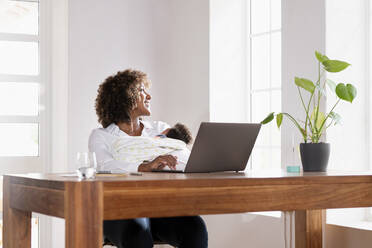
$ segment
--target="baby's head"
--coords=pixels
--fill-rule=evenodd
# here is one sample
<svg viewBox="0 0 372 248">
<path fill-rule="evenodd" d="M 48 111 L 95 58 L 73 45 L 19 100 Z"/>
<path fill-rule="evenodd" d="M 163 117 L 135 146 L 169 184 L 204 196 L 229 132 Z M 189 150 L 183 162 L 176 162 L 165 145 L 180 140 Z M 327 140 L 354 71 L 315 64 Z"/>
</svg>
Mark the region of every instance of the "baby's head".
<svg viewBox="0 0 372 248">
<path fill-rule="evenodd" d="M 188 128 L 184 125 L 180 123 L 177 123 L 174 127 L 170 128 L 166 134 L 167 137 L 169 138 L 178 139 L 183 141 L 187 144 L 190 144 L 192 141 L 192 137 L 191 133 Z"/>
</svg>

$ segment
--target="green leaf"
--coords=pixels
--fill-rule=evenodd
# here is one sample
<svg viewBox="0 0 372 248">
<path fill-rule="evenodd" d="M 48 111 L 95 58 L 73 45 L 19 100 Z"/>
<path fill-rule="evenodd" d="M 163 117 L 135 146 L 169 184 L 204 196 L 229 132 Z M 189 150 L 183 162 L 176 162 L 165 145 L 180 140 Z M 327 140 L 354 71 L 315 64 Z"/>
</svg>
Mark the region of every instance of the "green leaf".
<svg viewBox="0 0 372 248">
<path fill-rule="evenodd" d="M 299 128 L 301 133 L 304 138 L 305 141 L 307 135 L 305 130 L 304 129 L 300 127 L 301 128 Z"/>
<path fill-rule="evenodd" d="M 352 102 L 356 96 L 357 92 L 356 88 L 351 84 L 348 84 L 346 85 L 342 83 L 339 83 L 336 87 L 336 95 L 341 99 L 349 102 L 352 103 Z"/>
<path fill-rule="evenodd" d="M 325 114 L 323 112 L 319 111 L 318 112 L 318 117 L 316 122 L 315 127 L 319 130 L 322 124 L 325 119 Z M 316 111 L 317 113 L 317 108 L 315 108 L 312 113 L 310 119 L 313 121 L 315 121 Z"/>
<path fill-rule="evenodd" d="M 270 113 L 262 122 L 261 120 L 261 124 L 266 124 L 270 122 L 274 119 L 274 112 Z"/>
<path fill-rule="evenodd" d="M 352 98 L 351 102 L 354 100 L 357 94 L 357 91 L 355 87 L 351 84 L 347 84 L 346 86 L 348 90 L 348 91 Z"/>
<path fill-rule="evenodd" d="M 329 58 L 325 55 L 324 55 L 317 51 L 315 51 L 315 55 L 317 59 L 320 63 L 324 62 L 325 60 L 329 60 Z"/>
<path fill-rule="evenodd" d="M 315 89 L 315 87 L 314 83 L 310 80 L 303 78 L 301 78 L 295 77 L 295 83 L 297 86 L 302 88 L 310 92 L 311 93 L 313 93 Z"/>
<path fill-rule="evenodd" d="M 332 92 L 335 92 L 336 88 L 336 83 L 333 81 L 329 79 L 326 79 L 326 82 Z"/>
<path fill-rule="evenodd" d="M 326 60 L 322 62 L 323 65 L 325 70 L 329 72 L 339 72 L 347 68 L 350 64 L 346 62 L 337 60 Z"/>
<path fill-rule="evenodd" d="M 277 126 L 279 129 L 282 123 L 283 118 L 283 114 L 281 113 L 280 113 L 276 115 L 276 120 Z"/>
<path fill-rule="evenodd" d="M 341 117 L 338 113 L 334 112 L 331 112 L 329 115 L 329 116 L 333 121 L 335 126 L 336 125 L 339 123 L 340 123 L 341 119 Z"/>
<path fill-rule="evenodd" d="M 296 119 L 291 116 L 290 114 L 286 113 L 281 113 L 284 115 L 288 117 L 294 124 L 299 130 L 300 131 L 302 136 L 303 136 L 304 142 L 306 142 L 306 138 L 307 136 L 306 132 L 299 124 Z"/>
</svg>

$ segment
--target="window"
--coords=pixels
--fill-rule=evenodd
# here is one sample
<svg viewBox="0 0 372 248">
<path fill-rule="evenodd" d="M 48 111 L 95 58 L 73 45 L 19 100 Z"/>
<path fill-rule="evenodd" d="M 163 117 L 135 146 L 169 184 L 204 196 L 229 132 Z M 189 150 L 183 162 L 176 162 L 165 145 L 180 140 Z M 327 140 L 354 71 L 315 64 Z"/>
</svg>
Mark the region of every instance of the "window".
<svg viewBox="0 0 372 248">
<path fill-rule="evenodd" d="M 210 1 L 210 120 L 218 122 L 261 122 L 269 112 L 281 112 L 281 0 L 253 0 L 249 1 Z M 274 122 L 262 128 L 248 164 L 247 169 L 281 169 L 281 142 L 280 133 Z M 265 212 L 261 214 L 280 217 L 282 212 Z"/>
<path fill-rule="evenodd" d="M 250 0 L 250 30 L 249 34 L 250 52 L 250 77 L 248 83 L 250 98 L 249 110 L 251 122 L 259 122 L 263 120 L 269 112 L 281 112 L 281 0 Z M 254 169 L 281 169 L 281 144 L 280 133 L 274 121 L 267 126 L 264 126 L 261 130 L 252 155 L 251 167 Z"/>
<path fill-rule="evenodd" d="M 2 165 L 0 169 L 1 174 L 25 172 L 42 171 L 41 150 L 40 142 L 43 137 L 42 126 L 42 122 L 45 117 L 44 111 L 45 103 L 42 92 L 45 91 L 44 79 L 43 75 L 44 71 L 42 58 L 44 45 L 41 38 L 43 34 L 41 28 L 39 15 L 40 4 L 38 0 L 2 0 L 0 4 L 0 116 L 0 160 Z"/>
<path fill-rule="evenodd" d="M 210 99 L 210 120 L 218 122 L 261 122 L 269 112 L 279 112 L 281 108 L 281 0 L 252 0 L 250 1 L 211 1 L 210 6 Z M 281 145 L 280 132 L 274 122 L 262 128 L 247 169 L 264 169 L 281 168 Z"/>
<path fill-rule="evenodd" d="M 367 17 L 366 34 L 367 32 L 367 53 L 366 66 L 367 70 L 366 75 L 367 82 L 371 82 L 372 74 L 372 4 L 368 1 L 366 1 Z M 369 129 L 368 134 L 368 146 L 369 152 L 367 153 L 371 154 L 372 144 L 372 126 L 371 128 L 372 120 L 372 102 L 370 99 L 368 102 L 367 112 Z M 366 211 L 366 220 L 372 222 L 372 208 L 368 208 Z M 370 154 L 368 157 L 369 171 L 372 171 L 371 156 Z M 370 85 L 369 85 L 367 93 L 369 97 L 372 89 Z"/>
<path fill-rule="evenodd" d="M 0 174 L 13 173 L 42 172 L 45 161 L 45 142 L 46 132 L 45 123 L 46 91 L 45 87 L 46 71 L 45 40 L 46 35 L 43 28 L 44 18 L 40 13 L 44 6 L 45 1 L 40 0 L 1 0 L 0 5 L 0 138 Z M 39 218 L 35 215 L 32 219 L 32 247 L 39 247 Z M 0 194 L 2 194 L 2 183 L 0 184 Z M 0 242 L 2 248 L 2 236 Z M 2 228 L 1 220 L 0 229 Z"/>
</svg>

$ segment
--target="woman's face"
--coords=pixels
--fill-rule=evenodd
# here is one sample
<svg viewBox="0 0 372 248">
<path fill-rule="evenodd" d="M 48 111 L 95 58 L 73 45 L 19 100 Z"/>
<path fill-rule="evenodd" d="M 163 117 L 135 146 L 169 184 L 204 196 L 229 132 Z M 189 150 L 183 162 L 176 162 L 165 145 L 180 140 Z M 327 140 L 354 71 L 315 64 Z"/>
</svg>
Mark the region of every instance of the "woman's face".
<svg viewBox="0 0 372 248">
<path fill-rule="evenodd" d="M 143 84 L 141 84 L 139 88 L 139 96 L 137 100 L 137 107 L 132 111 L 138 116 L 149 116 L 151 115 L 150 104 L 151 96 L 147 91 L 147 90 Z"/>
</svg>

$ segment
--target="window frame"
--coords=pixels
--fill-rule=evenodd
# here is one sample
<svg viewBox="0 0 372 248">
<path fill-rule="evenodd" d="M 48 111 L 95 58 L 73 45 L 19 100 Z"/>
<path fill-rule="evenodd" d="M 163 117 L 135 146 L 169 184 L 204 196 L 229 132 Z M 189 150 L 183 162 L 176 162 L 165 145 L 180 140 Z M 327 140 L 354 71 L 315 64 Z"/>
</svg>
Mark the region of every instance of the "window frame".
<svg viewBox="0 0 372 248">
<path fill-rule="evenodd" d="M 368 83 L 372 78 L 372 63 L 371 65 L 372 57 L 372 51 L 371 47 L 372 37 L 371 38 L 372 32 L 372 6 L 369 0 L 365 0 L 366 8 L 365 7 L 366 14 L 365 12 L 366 18 L 366 30 L 365 28 L 366 36 L 365 34 L 366 40 L 366 47 L 365 47 L 367 55 L 365 59 L 366 77 Z M 372 147 L 372 132 L 371 128 L 372 120 L 372 102 L 370 98 L 372 91 L 372 87 L 367 83 L 366 88 L 365 94 L 367 95 L 366 99 L 367 103 L 366 112 L 366 117 L 367 127 L 371 127 L 366 129 L 366 135 L 368 140 L 367 143 L 367 150 L 371 152 L 366 154 L 369 165 L 369 171 L 372 171 L 371 157 Z M 371 222 L 372 222 L 372 207 L 365 209 L 365 220 Z"/>
<path fill-rule="evenodd" d="M 249 16 L 247 23 L 247 41 L 249 45 L 247 53 L 247 57 L 249 62 L 247 64 L 247 72 L 249 75 L 247 85 L 247 94 L 249 95 L 249 99 L 247 108 L 249 112 L 249 121 L 253 123 L 253 101 L 252 101 L 254 94 L 264 92 L 268 92 L 270 95 L 269 104 L 271 113 L 272 101 L 272 91 L 280 91 L 280 95 L 282 96 L 282 87 L 272 87 L 272 73 L 271 69 L 272 63 L 272 34 L 280 33 L 281 38 L 282 28 L 278 29 L 272 29 L 272 1 L 274 0 L 269 0 L 269 24 L 270 26 L 268 31 L 261 32 L 257 33 L 252 33 L 252 0 L 250 0 L 247 9 L 247 16 Z M 264 36 L 269 36 L 269 69 L 268 67 L 269 75 L 269 87 L 264 88 L 260 89 L 253 89 L 252 66 L 253 63 L 252 58 L 252 39 L 256 37 L 261 37 Z M 255 154 L 256 149 L 269 150 L 277 149 L 282 150 L 282 146 L 272 145 L 260 145 L 256 144 L 252 152 L 250 161 L 248 166 L 250 170 L 255 169 L 260 169 L 262 168 L 253 166 L 253 162 Z M 269 133 L 270 137 L 272 136 L 271 127 Z M 281 169 L 282 165 L 280 167 L 276 169 Z M 263 113 L 264 115 L 269 113 Z M 269 128 L 268 126 L 263 128 Z M 280 152 L 282 157 L 282 152 Z"/>
<path fill-rule="evenodd" d="M 46 165 L 49 158 L 48 153 L 49 142 L 48 135 L 49 132 L 47 123 L 49 119 L 49 105 L 50 100 L 48 95 L 49 89 L 49 85 L 45 82 L 48 82 L 50 77 L 49 73 L 50 51 L 49 39 L 50 31 L 50 15 L 48 10 L 50 9 L 48 1 L 44 0 L 26 0 L 22 2 L 38 2 L 39 6 L 39 23 L 38 34 L 34 34 L 0 33 L 0 41 L 38 42 L 39 48 L 38 55 L 39 71 L 38 75 L 22 75 L 0 74 L 0 83 L 4 82 L 17 83 L 39 83 L 39 105 L 42 109 L 39 107 L 39 112 L 37 116 L 22 116 L 18 115 L 14 116 L 4 115 L 0 115 L 0 123 L 37 123 L 39 127 L 39 152 L 38 156 L 12 156 L 0 157 L 0 162 L 2 163 L 1 174 L 12 173 L 43 172 L 46 170 Z"/>
</svg>

